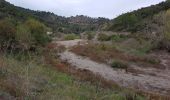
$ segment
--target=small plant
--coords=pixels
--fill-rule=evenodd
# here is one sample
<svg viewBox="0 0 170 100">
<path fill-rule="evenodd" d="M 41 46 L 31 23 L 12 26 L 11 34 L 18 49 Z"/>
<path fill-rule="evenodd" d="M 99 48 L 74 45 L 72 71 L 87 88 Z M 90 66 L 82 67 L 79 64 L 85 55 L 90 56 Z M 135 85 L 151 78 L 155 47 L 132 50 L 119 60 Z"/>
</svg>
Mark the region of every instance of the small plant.
<svg viewBox="0 0 170 100">
<path fill-rule="evenodd" d="M 70 40 L 79 39 L 80 37 L 78 35 L 74 34 L 68 34 L 66 35 L 65 35 L 64 39 L 66 40 Z"/>
<path fill-rule="evenodd" d="M 124 61 L 115 60 L 113 62 L 112 60 L 111 66 L 112 68 L 116 68 L 125 69 L 128 67 L 127 63 L 123 62 Z"/>
<path fill-rule="evenodd" d="M 151 58 L 147 58 L 146 61 L 151 64 L 160 64 L 160 60 L 158 59 Z"/>
</svg>

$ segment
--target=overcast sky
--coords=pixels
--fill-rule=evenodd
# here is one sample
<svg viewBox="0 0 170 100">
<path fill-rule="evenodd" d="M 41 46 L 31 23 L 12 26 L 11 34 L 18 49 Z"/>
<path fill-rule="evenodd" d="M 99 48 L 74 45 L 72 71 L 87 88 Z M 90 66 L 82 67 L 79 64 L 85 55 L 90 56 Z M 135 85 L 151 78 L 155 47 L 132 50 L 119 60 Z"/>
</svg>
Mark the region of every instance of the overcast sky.
<svg viewBox="0 0 170 100">
<path fill-rule="evenodd" d="M 83 15 L 87 15 L 91 17 L 100 17 L 113 18 L 123 13 L 141 8 L 142 7 L 146 7 L 151 5 L 156 4 L 162 1 L 166 1 L 164 0 L 5 0 L 10 2 L 13 4 L 21 7 L 28 8 L 34 10 L 38 10 L 54 12 L 55 14 L 63 16 L 67 16 Z"/>
</svg>

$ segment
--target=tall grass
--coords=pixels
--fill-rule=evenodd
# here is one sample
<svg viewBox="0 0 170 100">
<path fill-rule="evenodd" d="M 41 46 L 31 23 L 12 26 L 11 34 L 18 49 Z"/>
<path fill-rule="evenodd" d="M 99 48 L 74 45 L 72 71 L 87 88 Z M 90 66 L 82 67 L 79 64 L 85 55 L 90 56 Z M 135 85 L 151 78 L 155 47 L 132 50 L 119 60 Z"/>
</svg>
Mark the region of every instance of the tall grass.
<svg viewBox="0 0 170 100">
<path fill-rule="evenodd" d="M 44 63 L 44 57 L 42 56 L 30 56 L 30 58 L 18 60 L 13 56 L 9 55 L 8 56 L 4 55 L 1 55 L 0 60 L 0 91 L 0 97 L 3 98 L 10 99 L 8 98 L 17 99 L 28 99 L 47 100 L 45 99 L 52 100 L 56 99 L 65 100 L 87 100 L 91 99 L 96 100 L 104 100 L 102 99 L 111 100 L 127 100 L 127 94 L 129 98 L 130 97 L 135 98 L 132 100 L 140 100 L 144 97 L 138 96 L 134 97 L 133 95 L 135 95 L 135 93 L 131 94 L 130 95 L 126 92 L 118 90 L 105 89 L 97 85 L 98 84 L 94 85 L 92 83 L 78 80 L 73 77 L 66 74 L 58 71 L 53 67 Z"/>
<path fill-rule="evenodd" d="M 168 10 L 165 15 L 165 19 L 164 22 L 165 26 L 164 31 L 164 37 L 163 44 L 164 42 L 163 46 L 164 44 L 163 48 L 164 48 L 169 51 L 170 51 L 170 10 Z"/>
</svg>

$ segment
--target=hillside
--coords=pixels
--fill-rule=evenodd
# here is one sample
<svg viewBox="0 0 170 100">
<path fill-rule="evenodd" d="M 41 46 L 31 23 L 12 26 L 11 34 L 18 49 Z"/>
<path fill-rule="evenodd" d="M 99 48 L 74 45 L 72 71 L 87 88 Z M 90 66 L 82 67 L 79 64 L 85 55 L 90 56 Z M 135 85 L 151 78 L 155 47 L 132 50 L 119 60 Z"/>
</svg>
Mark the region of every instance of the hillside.
<svg viewBox="0 0 170 100">
<path fill-rule="evenodd" d="M 111 31 L 124 32 L 129 32 L 133 33 L 133 36 L 135 36 L 138 38 L 143 38 L 148 39 L 154 44 L 156 49 L 170 50 L 169 31 L 170 33 L 169 28 L 170 5 L 170 1 L 168 0 L 165 1 L 160 3 L 156 5 L 153 5 L 149 7 L 144 8 L 123 14 L 112 20 L 108 26 L 107 25 L 107 30 Z"/>
<path fill-rule="evenodd" d="M 124 14 L 112 20 L 104 18 L 93 18 L 83 15 L 68 17 L 59 16 L 51 12 L 35 11 L 15 6 L 9 3 L 4 0 L 0 0 L 0 100 L 79 100 L 170 100 L 170 76 L 170 18 L 170 4 L 169 0 L 165 2 Z"/>
<path fill-rule="evenodd" d="M 70 19 L 55 15 L 53 13 L 45 12 L 34 11 L 17 7 L 6 2 L 1 0 L 0 3 L 0 100 L 26 100 L 24 99 L 33 100 L 53 100 L 57 99 L 62 100 L 82 100 L 96 99 L 98 100 L 103 98 L 108 100 L 119 99 L 125 100 L 127 98 L 134 98 L 140 100 L 142 100 L 144 97 L 133 92 L 130 93 L 120 89 L 116 89 L 119 87 L 114 87 L 110 85 L 111 88 L 103 88 L 108 87 L 107 82 L 101 80 L 101 78 L 96 76 L 92 73 L 88 71 L 83 71 L 75 69 L 70 65 L 59 60 L 56 54 L 60 51 L 64 51 L 63 48 L 56 47 L 56 45 L 50 44 L 51 37 L 46 34 L 50 27 L 53 29 L 62 27 L 63 28 L 67 28 L 69 31 L 66 32 L 74 32 L 74 24 L 79 28 L 84 27 L 84 22 L 88 24 L 86 26 L 90 27 L 88 22 L 79 20 L 83 23 L 80 27 L 78 22 L 72 21 L 69 22 Z M 72 27 L 68 28 L 70 24 Z M 81 30 L 76 32 L 83 31 Z M 86 19 L 88 20 L 92 18 Z"/>
<path fill-rule="evenodd" d="M 66 33 L 80 33 L 86 30 L 92 31 L 94 30 L 98 30 L 102 25 L 102 24 L 107 22 L 110 20 L 103 18 L 92 18 L 84 16 L 69 17 L 69 18 L 64 17 L 53 14 L 55 13 L 40 11 L 35 11 L 15 6 L 9 3 L 4 0 L 1 0 L 0 3 L 0 18 L 11 17 L 11 18 L 15 18 L 16 20 L 23 21 L 29 18 L 33 18 L 37 19 L 42 22 L 49 27 L 53 29 L 54 32 L 60 31 Z M 80 22 L 82 23 L 77 23 Z"/>
<path fill-rule="evenodd" d="M 112 20 L 111 24 L 108 29 L 108 30 L 117 31 L 122 31 L 139 32 L 137 31 L 142 32 L 146 31 L 149 32 L 154 32 L 154 29 L 149 29 L 152 28 L 156 23 L 156 25 L 164 23 L 163 22 L 161 18 L 162 18 L 161 16 L 160 18 L 155 20 L 156 19 L 154 19 L 156 15 L 160 14 L 168 10 L 169 8 L 170 10 L 170 1 L 168 0 L 167 1 L 159 3 L 160 4 L 149 6 L 151 7 L 141 8 L 141 9 L 130 12 L 123 14 Z"/>
</svg>

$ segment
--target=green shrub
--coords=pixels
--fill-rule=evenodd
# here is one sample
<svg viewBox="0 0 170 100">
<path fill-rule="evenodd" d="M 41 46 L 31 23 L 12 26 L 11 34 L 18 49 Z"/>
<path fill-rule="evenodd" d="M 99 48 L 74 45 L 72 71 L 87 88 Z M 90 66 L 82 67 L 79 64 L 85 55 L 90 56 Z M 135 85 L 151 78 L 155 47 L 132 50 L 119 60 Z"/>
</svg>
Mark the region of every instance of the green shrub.
<svg viewBox="0 0 170 100">
<path fill-rule="evenodd" d="M 79 39 L 80 37 L 78 35 L 74 34 L 68 34 L 66 35 L 65 35 L 64 39 L 66 40 L 70 40 Z"/>
<path fill-rule="evenodd" d="M 170 11 L 169 9 L 166 13 L 165 20 L 165 25 L 164 34 L 164 38 L 163 42 L 164 48 L 170 51 Z"/>
<path fill-rule="evenodd" d="M 125 69 L 128 67 L 127 63 L 124 62 L 119 60 L 114 60 L 113 62 L 112 60 L 111 66 L 112 68 L 116 68 Z"/>
<path fill-rule="evenodd" d="M 170 40 L 170 11 L 169 9 L 166 13 L 165 27 L 165 37 L 169 42 Z"/>
<path fill-rule="evenodd" d="M 47 30 L 47 27 L 42 23 L 33 19 L 30 19 L 26 21 L 25 24 L 29 29 L 31 33 L 31 34 L 35 40 L 37 46 L 38 45 L 44 45 L 50 41 L 50 37 L 46 34 Z"/>
<path fill-rule="evenodd" d="M 110 41 L 111 40 L 110 36 L 109 36 L 105 34 L 99 34 L 98 36 L 98 40 L 101 41 Z"/>
<path fill-rule="evenodd" d="M 95 33 L 89 32 L 87 34 L 87 38 L 88 40 L 92 40 L 95 36 Z"/>
<path fill-rule="evenodd" d="M 19 23 L 16 24 L 12 23 L 16 20 L 4 19 L 2 20 L 0 20 L 0 48 L 1 50 L 6 51 L 10 50 L 10 52 L 13 51 L 17 51 L 22 49 L 27 50 L 25 49 L 29 50 L 32 46 L 34 49 L 44 45 L 50 41 L 50 37 L 46 34 L 47 29 L 45 25 L 37 21 L 32 19 L 30 20 L 28 20 L 24 23 L 19 22 Z"/>
<path fill-rule="evenodd" d="M 28 27 L 24 25 L 21 25 L 17 26 L 16 38 L 17 42 L 18 40 L 20 44 L 21 45 L 26 49 L 30 48 L 34 43 L 35 41 L 32 35 L 31 34 L 31 33 Z"/>
</svg>

